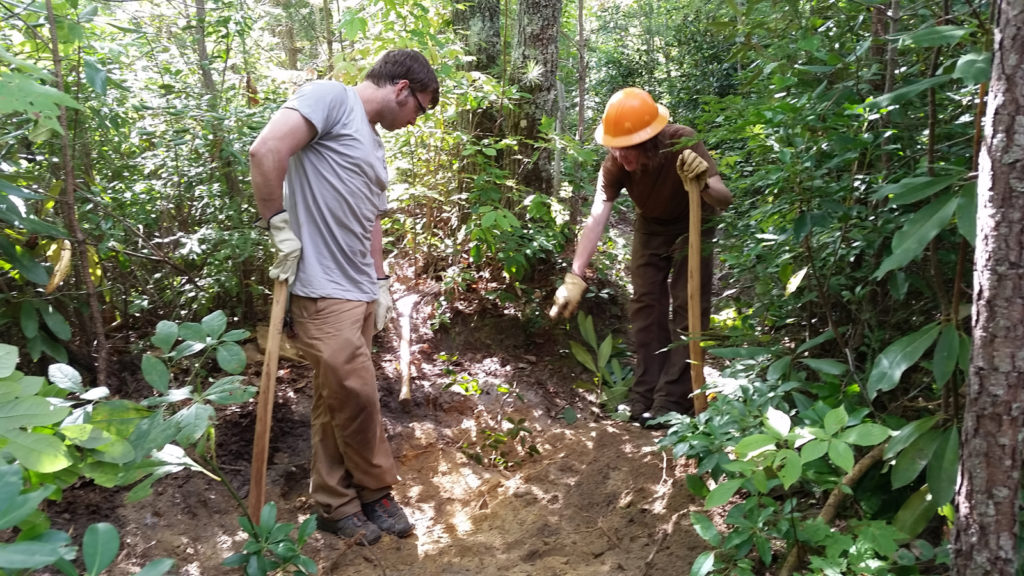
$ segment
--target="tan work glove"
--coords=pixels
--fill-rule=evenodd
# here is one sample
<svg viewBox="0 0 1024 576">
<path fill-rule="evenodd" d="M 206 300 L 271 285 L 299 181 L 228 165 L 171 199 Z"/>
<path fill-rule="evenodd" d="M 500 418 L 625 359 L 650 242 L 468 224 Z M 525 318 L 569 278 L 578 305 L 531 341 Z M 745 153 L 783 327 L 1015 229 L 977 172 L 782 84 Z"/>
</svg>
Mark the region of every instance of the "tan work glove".
<svg viewBox="0 0 1024 576">
<path fill-rule="evenodd" d="M 554 299 L 554 304 L 549 313 L 550 318 L 554 320 L 560 316 L 567 319 L 576 309 L 581 298 L 587 287 L 587 285 L 582 278 L 571 272 L 566 272 L 564 279 L 564 283 L 557 289 Z"/>
<path fill-rule="evenodd" d="M 379 293 L 378 297 L 374 304 L 374 314 L 375 312 L 374 326 L 375 332 L 380 332 L 387 324 L 394 314 L 394 306 L 392 297 L 390 293 L 390 277 L 378 278 Z"/>
<path fill-rule="evenodd" d="M 686 149 L 679 156 L 677 162 L 677 172 L 680 177 L 687 192 L 692 193 L 701 193 L 706 185 L 708 179 L 707 174 L 708 166 L 707 162 L 692 150 Z"/>
<path fill-rule="evenodd" d="M 270 218 L 267 224 L 271 238 L 279 255 L 277 259 L 271 267 L 269 275 L 272 279 L 285 281 L 290 284 L 295 278 L 301 253 L 301 243 L 290 228 L 289 214 L 285 211 L 281 211 Z"/>
</svg>

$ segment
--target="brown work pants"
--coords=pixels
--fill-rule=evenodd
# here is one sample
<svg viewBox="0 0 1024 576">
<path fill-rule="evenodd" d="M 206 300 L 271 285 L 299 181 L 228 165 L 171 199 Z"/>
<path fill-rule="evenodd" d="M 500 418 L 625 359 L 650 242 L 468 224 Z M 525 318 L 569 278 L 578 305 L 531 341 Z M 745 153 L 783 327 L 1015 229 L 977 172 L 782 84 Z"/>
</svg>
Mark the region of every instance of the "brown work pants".
<svg viewBox="0 0 1024 576">
<path fill-rule="evenodd" d="M 638 215 L 635 222 L 630 269 L 633 289 L 629 310 L 634 347 L 637 355 L 636 380 L 629 394 L 630 403 L 647 408 L 655 414 L 671 411 L 693 413 L 692 387 L 688 343 L 681 338 L 689 331 L 687 296 L 688 237 L 687 222 L 661 222 Z M 706 225 L 702 231 L 701 282 L 701 317 L 704 331 L 709 328 L 713 261 L 711 248 L 715 233 L 714 225 Z"/>
<path fill-rule="evenodd" d="M 311 417 L 312 453 L 310 495 L 320 514 L 329 519 L 338 519 L 361 510 L 361 502 L 368 502 L 385 495 L 398 480 L 397 468 L 383 426 L 374 366 L 371 357 L 374 313 L 373 303 L 335 299 L 318 299 L 292 295 L 291 312 L 297 334 L 296 344 L 313 366 L 313 401 Z"/>
</svg>

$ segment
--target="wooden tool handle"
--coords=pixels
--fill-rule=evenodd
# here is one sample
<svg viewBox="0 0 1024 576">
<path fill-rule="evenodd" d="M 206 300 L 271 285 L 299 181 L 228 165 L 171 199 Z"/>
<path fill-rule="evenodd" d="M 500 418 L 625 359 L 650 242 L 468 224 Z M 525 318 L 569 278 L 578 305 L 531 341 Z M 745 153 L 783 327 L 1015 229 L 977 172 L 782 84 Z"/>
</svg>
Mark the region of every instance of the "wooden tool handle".
<svg viewBox="0 0 1024 576">
<path fill-rule="evenodd" d="M 248 500 L 248 514 L 254 524 L 259 522 L 260 512 L 264 504 L 269 445 L 279 352 L 285 310 L 288 299 L 288 285 L 286 281 L 275 281 L 273 289 L 272 305 L 258 399 Z"/>
<path fill-rule="evenodd" d="M 701 288 L 701 195 L 699 190 L 693 191 L 688 190 L 689 202 L 689 230 L 687 283 L 688 287 L 688 305 L 689 347 L 691 366 L 691 375 L 695 414 L 699 414 L 707 408 L 707 400 L 702 388 L 704 383 L 703 364 L 703 350 L 700 345 L 702 325 Z"/>
</svg>

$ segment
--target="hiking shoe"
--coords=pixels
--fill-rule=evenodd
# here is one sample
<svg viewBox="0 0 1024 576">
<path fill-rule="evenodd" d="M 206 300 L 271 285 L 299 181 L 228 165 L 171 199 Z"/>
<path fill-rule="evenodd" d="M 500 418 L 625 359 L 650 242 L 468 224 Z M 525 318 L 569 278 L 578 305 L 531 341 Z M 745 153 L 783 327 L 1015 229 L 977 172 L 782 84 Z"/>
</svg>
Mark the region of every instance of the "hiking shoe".
<svg viewBox="0 0 1024 576">
<path fill-rule="evenodd" d="M 371 546 L 380 541 L 382 534 L 377 525 L 369 521 L 361 510 L 354 513 L 337 520 L 333 520 L 317 515 L 316 523 L 319 530 L 332 533 L 342 538 L 355 540 L 356 545 Z"/>
<path fill-rule="evenodd" d="M 642 427 L 652 429 L 660 430 L 669 428 L 671 425 L 666 422 L 654 422 L 657 420 L 668 414 L 668 410 L 653 409 L 640 415 L 637 420 Z"/>
<path fill-rule="evenodd" d="M 641 403 L 636 401 L 628 401 L 617 406 L 616 412 L 627 415 L 629 420 L 635 422 L 640 420 L 647 411 Z"/>
<path fill-rule="evenodd" d="M 366 517 L 382 531 L 392 534 L 400 538 L 410 535 L 414 528 L 401 508 L 394 499 L 390 492 L 382 497 L 374 501 L 362 504 L 362 509 Z"/>
</svg>

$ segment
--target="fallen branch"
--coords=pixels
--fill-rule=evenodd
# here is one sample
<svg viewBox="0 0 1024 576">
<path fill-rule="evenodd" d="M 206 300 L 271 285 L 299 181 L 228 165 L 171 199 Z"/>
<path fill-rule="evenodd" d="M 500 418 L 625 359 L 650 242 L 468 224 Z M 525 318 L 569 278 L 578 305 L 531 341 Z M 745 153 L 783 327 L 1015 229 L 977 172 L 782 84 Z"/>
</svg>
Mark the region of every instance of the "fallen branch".
<svg viewBox="0 0 1024 576">
<path fill-rule="evenodd" d="M 678 519 L 687 510 L 681 510 L 673 515 L 667 527 L 660 532 L 656 541 L 653 549 L 644 564 L 641 576 L 647 576 L 651 568 L 654 558 L 660 549 L 667 537 L 672 534 L 674 527 Z"/>
<path fill-rule="evenodd" d="M 856 463 L 851 470 L 833 490 L 818 516 L 827 525 L 834 521 L 838 513 L 839 507 L 844 497 L 843 486 L 850 488 L 875 464 L 882 459 L 886 444 L 884 443 L 877 446 Z M 798 540 L 790 550 L 784 563 L 776 576 L 790 576 L 797 567 L 800 561 L 800 546 Z"/>
</svg>

